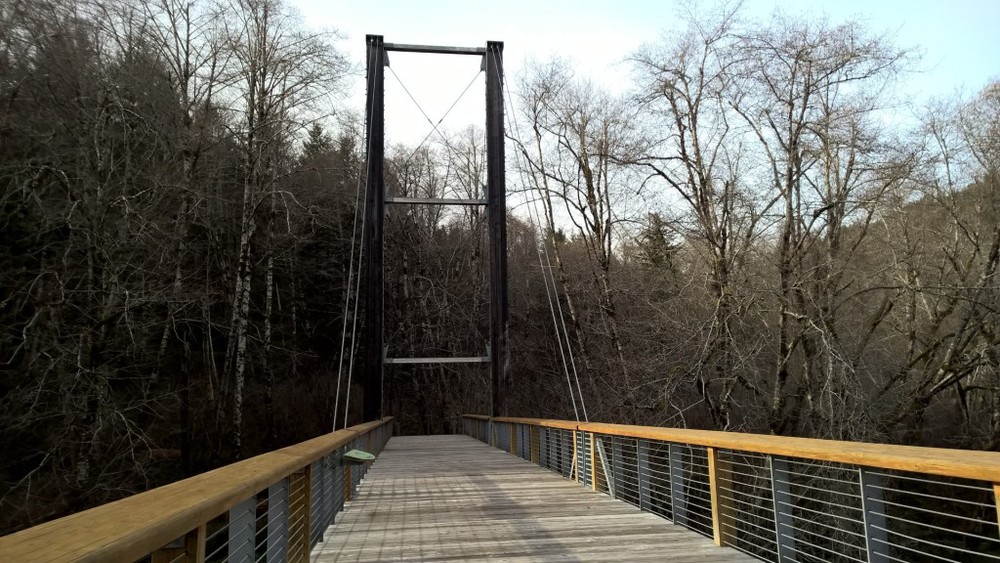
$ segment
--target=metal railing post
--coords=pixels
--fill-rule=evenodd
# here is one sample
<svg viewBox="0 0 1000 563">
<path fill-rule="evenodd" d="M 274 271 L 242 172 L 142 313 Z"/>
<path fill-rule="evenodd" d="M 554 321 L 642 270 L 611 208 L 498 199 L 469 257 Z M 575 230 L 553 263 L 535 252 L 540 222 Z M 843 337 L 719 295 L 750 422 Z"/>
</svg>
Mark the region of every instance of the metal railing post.
<svg viewBox="0 0 1000 563">
<path fill-rule="evenodd" d="M 639 503 L 640 510 L 648 510 L 651 508 L 650 497 L 650 477 L 649 454 L 649 444 L 647 440 L 639 439 L 637 442 L 637 476 Z"/>
<path fill-rule="evenodd" d="M 670 483 L 671 509 L 672 519 L 675 524 L 679 524 L 687 526 L 687 507 L 686 494 L 684 488 L 684 477 L 683 458 L 680 450 L 680 446 L 670 443 L 668 446 L 668 452 Z"/>
<path fill-rule="evenodd" d="M 282 479 L 268 488 L 267 533 L 265 552 L 267 561 L 278 561 L 286 556 L 288 548 L 288 535 L 289 513 L 288 479 Z"/>
<path fill-rule="evenodd" d="M 326 514 L 324 514 L 323 523 L 324 529 L 333 523 L 337 509 L 335 501 L 335 479 L 334 474 L 337 468 L 335 454 L 331 453 L 323 458 L 324 472 L 323 486 L 324 492 Z M 378 441 L 376 438 L 376 446 Z"/>
<path fill-rule="evenodd" d="M 572 430 L 564 433 L 560 433 L 559 438 L 559 447 L 562 453 L 561 460 L 562 464 L 559 469 L 559 473 L 571 479 L 576 479 L 576 431 Z M 571 453 L 574 457 L 569 457 Z M 569 443 L 572 439 L 572 444 Z"/>
<path fill-rule="evenodd" d="M 228 561 L 250 561 L 254 560 L 255 519 L 256 497 L 250 497 L 231 508 L 229 512 L 228 534 Z"/>
<path fill-rule="evenodd" d="M 549 467 L 550 447 L 550 434 L 547 428 L 538 427 L 538 441 L 539 445 L 538 450 L 538 464 L 543 467 L 547 468 Z"/>
<path fill-rule="evenodd" d="M 865 546 L 869 563 L 889 563 L 888 545 L 886 516 L 881 477 L 864 467 L 859 467 L 858 471 L 865 530 Z"/>
<path fill-rule="evenodd" d="M 310 520 L 313 524 L 313 528 L 324 526 L 322 512 L 325 502 L 325 491 L 323 486 L 324 480 L 325 465 L 322 458 L 313 463 L 312 467 L 310 483 Z"/>
<path fill-rule="evenodd" d="M 789 560 L 796 551 L 794 529 L 794 516 L 793 512 L 794 502 L 790 492 L 790 476 L 788 472 L 787 462 L 783 459 L 768 455 L 768 460 L 774 516 L 775 539 L 779 561 Z"/>
<path fill-rule="evenodd" d="M 617 498 L 624 493 L 624 467 L 622 438 L 618 437 L 612 437 L 612 458 L 611 462 L 612 472 L 612 477 L 609 483 L 609 490 L 612 498 Z"/>
</svg>

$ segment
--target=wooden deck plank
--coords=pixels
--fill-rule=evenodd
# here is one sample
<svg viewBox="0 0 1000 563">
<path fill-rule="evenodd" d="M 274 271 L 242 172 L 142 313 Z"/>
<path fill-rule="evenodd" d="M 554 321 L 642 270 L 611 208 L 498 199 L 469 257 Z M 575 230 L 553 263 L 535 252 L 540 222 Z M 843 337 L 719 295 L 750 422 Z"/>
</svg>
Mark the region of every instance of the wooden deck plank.
<svg viewBox="0 0 1000 563">
<path fill-rule="evenodd" d="M 358 493 L 312 552 L 313 563 L 349 561 L 552 561 L 601 561 L 748 562 L 757 560 L 734 550 L 715 546 L 709 539 L 600 493 L 593 492 L 549 471 L 464 436 L 393 437 L 367 475 Z"/>
</svg>

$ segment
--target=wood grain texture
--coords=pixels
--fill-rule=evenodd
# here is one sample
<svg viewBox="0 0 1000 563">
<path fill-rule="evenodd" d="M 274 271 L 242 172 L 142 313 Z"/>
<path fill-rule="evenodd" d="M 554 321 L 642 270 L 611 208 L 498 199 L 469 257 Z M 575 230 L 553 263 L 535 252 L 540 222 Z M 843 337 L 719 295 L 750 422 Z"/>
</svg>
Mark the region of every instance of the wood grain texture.
<svg viewBox="0 0 1000 563">
<path fill-rule="evenodd" d="M 731 549 L 715 547 L 712 540 L 600 493 L 596 493 L 558 475 L 465 436 L 436 436 L 428 437 L 394 437 L 368 473 L 357 494 L 313 551 L 313 563 L 376 561 L 552 561 L 601 561 L 748 562 L 757 560 Z"/>
<path fill-rule="evenodd" d="M 39 561 L 133 561 L 149 554 L 175 539 L 183 536 L 289 474 L 306 466 L 382 424 L 390 423 L 391 417 L 329 434 L 298 444 L 255 457 L 114 502 L 74 514 L 0 538 L 0 562 Z"/>
<path fill-rule="evenodd" d="M 493 418 L 495 422 L 518 423 L 628 437 L 639 438 L 796 458 L 817 460 L 986 481 L 992 483 L 1000 483 L 1000 452 L 948 449 L 788 437 L 756 434 L 599 423 L 580 423 L 569 421 L 505 417 Z"/>
</svg>

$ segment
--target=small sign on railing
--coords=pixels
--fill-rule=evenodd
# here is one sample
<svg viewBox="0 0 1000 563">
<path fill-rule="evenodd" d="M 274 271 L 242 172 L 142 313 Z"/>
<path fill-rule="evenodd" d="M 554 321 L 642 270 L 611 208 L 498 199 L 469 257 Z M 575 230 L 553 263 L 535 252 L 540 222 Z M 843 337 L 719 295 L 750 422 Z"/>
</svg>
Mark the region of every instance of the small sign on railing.
<svg viewBox="0 0 1000 563">
<path fill-rule="evenodd" d="M 376 459 L 374 454 L 362 450 L 352 449 L 344 454 L 343 458 L 346 462 L 354 464 L 360 464 L 373 461 Z"/>
</svg>

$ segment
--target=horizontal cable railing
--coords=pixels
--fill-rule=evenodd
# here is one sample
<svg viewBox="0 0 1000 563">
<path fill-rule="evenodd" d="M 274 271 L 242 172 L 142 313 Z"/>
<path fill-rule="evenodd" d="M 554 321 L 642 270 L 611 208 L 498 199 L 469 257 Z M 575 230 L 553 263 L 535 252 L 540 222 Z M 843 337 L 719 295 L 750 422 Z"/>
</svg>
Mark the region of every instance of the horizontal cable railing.
<svg viewBox="0 0 1000 563">
<path fill-rule="evenodd" d="M 1000 495 L 1000 453 L 845 442 L 736 433 L 521 418 L 494 418 L 469 414 L 464 417 L 464 433 L 585 485 L 714 539 L 715 544 L 728 546 L 766 561 L 793 562 L 1000 562 L 1000 523 L 997 506 Z"/>
<path fill-rule="evenodd" d="M 311 549 L 352 496 L 371 462 L 355 462 L 344 455 L 354 448 L 378 455 L 391 436 L 391 417 L 341 430 L 53 521 L 0 538 L 0 561 L 148 561 L 152 563 L 237 561 L 241 562 L 308 561 Z"/>
</svg>

